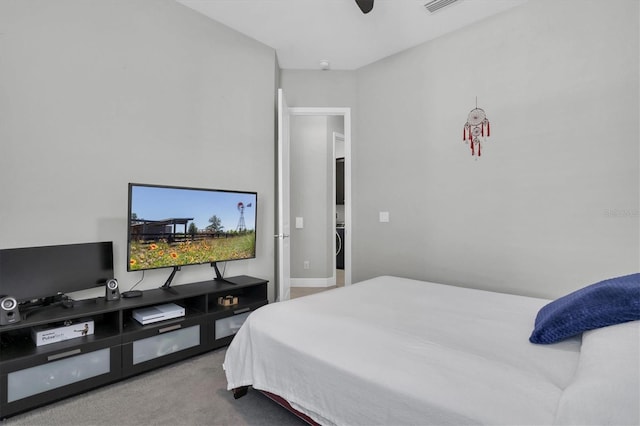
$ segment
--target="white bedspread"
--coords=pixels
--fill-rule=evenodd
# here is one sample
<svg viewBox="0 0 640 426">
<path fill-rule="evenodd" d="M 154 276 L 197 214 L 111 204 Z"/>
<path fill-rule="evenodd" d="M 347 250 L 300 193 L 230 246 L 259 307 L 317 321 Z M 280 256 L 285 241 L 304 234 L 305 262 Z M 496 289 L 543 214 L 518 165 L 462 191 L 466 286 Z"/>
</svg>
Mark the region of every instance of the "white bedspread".
<svg viewBox="0 0 640 426">
<path fill-rule="evenodd" d="M 229 389 L 248 385 L 277 394 L 289 401 L 295 408 L 322 424 L 356 425 L 445 424 L 537 425 L 553 423 L 563 389 L 570 384 L 578 364 L 581 340 L 576 338 L 553 345 L 534 345 L 528 341 L 536 313 L 548 300 L 481 291 L 393 277 L 380 277 L 357 284 L 311 296 L 265 306 L 252 313 L 229 346 L 224 364 Z"/>
</svg>

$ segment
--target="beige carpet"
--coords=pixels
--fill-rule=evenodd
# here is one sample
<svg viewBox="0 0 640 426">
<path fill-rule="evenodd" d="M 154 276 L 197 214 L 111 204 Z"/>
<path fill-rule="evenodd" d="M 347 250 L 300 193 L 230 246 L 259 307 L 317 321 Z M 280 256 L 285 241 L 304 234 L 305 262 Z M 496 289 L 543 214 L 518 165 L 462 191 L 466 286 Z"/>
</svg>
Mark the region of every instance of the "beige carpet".
<svg viewBox="0 0 640 426">
<path fill-rule="evenodd" d="M 329 290 L 334 289 L 338 287 L 344 287 L 344 269 L 336 269 L 336 285 L 328 287 L 290 287 L 290 298 L 293 299 Z"/>
</svg>

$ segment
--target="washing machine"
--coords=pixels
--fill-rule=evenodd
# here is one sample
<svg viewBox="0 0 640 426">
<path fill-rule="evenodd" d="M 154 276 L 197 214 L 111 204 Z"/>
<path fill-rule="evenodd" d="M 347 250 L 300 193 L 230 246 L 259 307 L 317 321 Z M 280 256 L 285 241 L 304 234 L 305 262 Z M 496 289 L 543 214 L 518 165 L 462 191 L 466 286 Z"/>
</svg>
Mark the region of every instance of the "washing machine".
<svg viewBox="0 0 640 426">
<path fill-rule="evenodd" d="M 344 269 L 344 234 L 345 228 L 337 225 L 336 230 L 336 269 Z"/>
</svg>

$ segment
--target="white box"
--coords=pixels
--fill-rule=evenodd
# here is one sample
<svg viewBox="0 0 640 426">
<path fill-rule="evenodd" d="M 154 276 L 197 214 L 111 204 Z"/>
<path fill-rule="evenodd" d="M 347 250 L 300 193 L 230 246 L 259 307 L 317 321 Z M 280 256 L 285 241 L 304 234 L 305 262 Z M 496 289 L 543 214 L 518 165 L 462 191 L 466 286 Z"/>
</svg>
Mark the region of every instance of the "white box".
<svg viewBox="0 0 640 426">
<path fill-rule="evenodd" d="M 133 311 L 133 318 L 143 325 L 180 317 L 185 316 L 185 309 L 177 304 L 170 303 L 161 305 L 137 309 Z"/>
<path fill-rule="evenodd" d="M 66 326 L 52 328 L 40 327 L 36 327 L 32 328 L 32 337 L 37 346 L 45 345 L 70 339 L 94 334 L 94 320 L 88 320 L 86 321 L 79 321 L 73 324 Z"/>
</svg>

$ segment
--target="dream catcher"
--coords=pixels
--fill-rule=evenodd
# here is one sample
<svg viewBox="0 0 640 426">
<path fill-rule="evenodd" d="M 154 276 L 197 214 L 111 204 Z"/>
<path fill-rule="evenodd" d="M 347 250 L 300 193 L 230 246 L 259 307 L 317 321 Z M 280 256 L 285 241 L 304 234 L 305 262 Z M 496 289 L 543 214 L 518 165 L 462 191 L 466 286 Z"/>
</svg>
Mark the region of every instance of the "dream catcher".
<svg viewBox="0 0 640 426">
<path fill-rule="evenodd" d="M 477 151 L 477 156 L 481 156 L 481 150 L 482 144 L 490 134 L 490 124 L 483 109 L 477 107 L 477 97 L 476 99 L 476 107 L 469 113 L 468 118 L 463 130 L 463 141 L 468 142 L 470 146 L 472 156 L 476 155 Z"/>
</svg>

